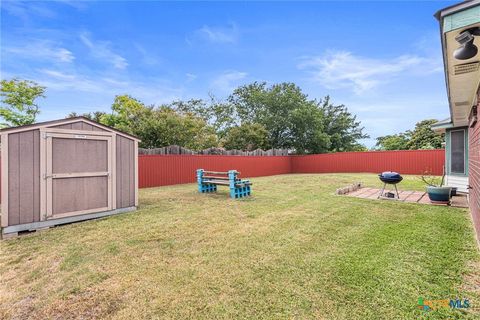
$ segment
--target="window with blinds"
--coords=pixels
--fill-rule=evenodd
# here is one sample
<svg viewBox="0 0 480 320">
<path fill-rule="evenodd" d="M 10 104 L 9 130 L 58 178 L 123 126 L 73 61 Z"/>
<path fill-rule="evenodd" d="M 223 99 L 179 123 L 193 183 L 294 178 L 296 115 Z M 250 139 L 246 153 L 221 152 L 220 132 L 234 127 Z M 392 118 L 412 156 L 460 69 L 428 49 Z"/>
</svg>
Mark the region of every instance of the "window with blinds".
<svg viewBox="0 0 480 320">
<path fill-rule="evenodd" d="M 451 163 L 451 173 L 465 174 L 465 130 L 458 130 L 456 131 L 451 131 L 451 139 L 450 143 L 451 155 L 450 159 Z"/>
</svg>

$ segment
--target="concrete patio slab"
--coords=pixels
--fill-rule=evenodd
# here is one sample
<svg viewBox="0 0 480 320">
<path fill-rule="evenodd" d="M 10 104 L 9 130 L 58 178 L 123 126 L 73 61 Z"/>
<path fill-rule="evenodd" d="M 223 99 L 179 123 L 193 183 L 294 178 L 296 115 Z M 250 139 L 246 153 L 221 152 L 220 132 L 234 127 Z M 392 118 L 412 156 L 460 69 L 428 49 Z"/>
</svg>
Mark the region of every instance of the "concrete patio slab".
<svg viewBox="0 0 480 320">
<path fill-rule="evenodd" d="M 404 191 L 406 190 L 399 191 L 399 200 L 394 199 L 380 198 L 378 197 L 382 189 L 364 187 L 344 195 L 349 196 L 366 199 L 383 200 L 390 200 L 404 202 L 417 203 L 435 205 L 447 205 L 443 204 L 431 203 L 426 192 L 412 191 Z M 460 194 L 452 197 L 451 201 L 450 206 L 455 207 L 464 208 L 468 208 L 468 200 L 466 195 Z"/>
</svg>

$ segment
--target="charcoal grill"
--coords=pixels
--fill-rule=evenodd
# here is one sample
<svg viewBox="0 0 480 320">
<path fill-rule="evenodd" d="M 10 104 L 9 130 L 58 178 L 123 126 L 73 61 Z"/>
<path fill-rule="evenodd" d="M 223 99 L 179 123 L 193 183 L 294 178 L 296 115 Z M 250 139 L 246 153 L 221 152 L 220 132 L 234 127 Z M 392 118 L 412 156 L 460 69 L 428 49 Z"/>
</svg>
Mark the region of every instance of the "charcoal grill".
<svg viewBox="0 0 480 320">
<path fill-rule="evenodd" d="M 398 190 L 396 185 L 401 182 L 403 178 L 399 173 L 390 171 L 388 172 L 384 172 L 380 174 L 379 173 L 379 178 L 384 184 L 382 189 L 378 197 L 378 198 L 385 197 L 383 198 L 387 198 L 400 199 L 399 195 Z M 384 196 L 385 189 L 388 183 L 388 185 L 393 185 L 395 189 L 396 195 L 391 192 L 387 192 Z"/>
</svg>

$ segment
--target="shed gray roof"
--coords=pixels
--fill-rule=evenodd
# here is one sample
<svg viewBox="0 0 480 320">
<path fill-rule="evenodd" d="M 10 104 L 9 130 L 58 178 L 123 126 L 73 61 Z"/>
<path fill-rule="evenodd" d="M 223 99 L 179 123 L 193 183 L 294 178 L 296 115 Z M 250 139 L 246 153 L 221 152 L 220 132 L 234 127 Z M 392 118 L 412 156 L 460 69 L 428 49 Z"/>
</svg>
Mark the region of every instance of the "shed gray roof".
<svg viewBox="0 0 480 320">
<path fill-rule="evenodd" d="M 91 124 L 107 130 L 116 132 L 120 134 L 124 135 L 136 140 L 140 141 L 139 137 L 124 132 L 109 126 L 107 126 L 87 118 L 83 116 L 79 116 L 75 117 L 68 118 L 41 122 L 20 126 L 0 129 L 0 133 L 7 133 L 11 131 L 16 131 L 14 132 L 23 131 L 34 129 L 38 127 L 46 127 L 54 125 L 59 125 L 65 123 L 71 122 L 76 120 L 80 121 L 84 121 Z"/>
</svg>

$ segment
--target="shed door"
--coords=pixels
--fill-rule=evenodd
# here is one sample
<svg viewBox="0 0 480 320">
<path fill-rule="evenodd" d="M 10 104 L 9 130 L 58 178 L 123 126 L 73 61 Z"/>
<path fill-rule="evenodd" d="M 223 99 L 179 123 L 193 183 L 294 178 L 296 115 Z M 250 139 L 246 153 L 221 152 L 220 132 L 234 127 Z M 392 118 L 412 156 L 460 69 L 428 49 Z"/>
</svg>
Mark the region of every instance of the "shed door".
<svg viewBox="0 0 480 320">
<path fill-rule="evenodd" d="M 112 209 L 112 176 L 111 160 L 112 136 L 65 133 L 51 133 L 47 132 L 45 136 L 46 141 L 45 146 L 45 166 L 46 218 L 57 218 L 74 215 L 98 212 Z"/>
</svg>

